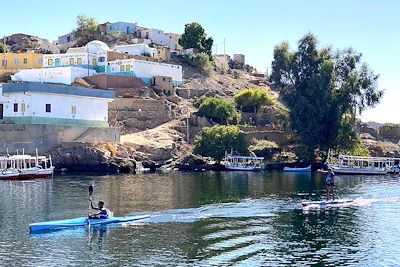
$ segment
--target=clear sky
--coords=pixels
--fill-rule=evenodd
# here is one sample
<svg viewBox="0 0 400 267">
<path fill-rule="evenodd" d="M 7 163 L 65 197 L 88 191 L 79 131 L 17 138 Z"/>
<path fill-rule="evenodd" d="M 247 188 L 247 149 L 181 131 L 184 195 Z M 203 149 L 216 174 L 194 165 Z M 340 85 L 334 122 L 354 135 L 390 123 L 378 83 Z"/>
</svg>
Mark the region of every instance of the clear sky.
<svg viewBox="0 0 400 267">
<path fill-rule="evenodd" d="M 223 53 L 224 41 L 226 54 L 242 53 L 246 55 L 246 63 L 253 65 L 261 72 L 265 72 L 270 66 L 272 59 L 274 46 L 283 41 L 288 41 L 293 49 L 298 41 L 306 32 L 312 32 L 318 37 L 321 46 L 331 45 L 335 48 L 343 48 L 352 47 L 363 54 L 363 58 L 375 72 L 380 74 L 379 89 L 385 89 L 385 95 L 378 107 L 366 111 L 361 118 L 365 121 L 371 121 L 400 123 L 400 94 L 398 77 L 400 57 L 398 52 L 400 40 L 400 0 L 337 0 L 333 1 L 313 0 L 249 0 L 245 1 L 225 0 L 203 0 L 199 1 L 185 0 L 154 0 L 150 1 L 120 0 L 107 1 L 99 0 L 73 0 L 61 1 L 47 0 L 43 1 L 19 0 L 10 1 L 0 0 L 0 35 L 9 35 L 15 33 L 24 33 L 34 35 L 54 41 L 60 35 L 70 32 L 76 25 L 76 15 L 81 14 L 93 17 L 100 23 L 121 21 L 136 22 L 141 26 L 161 29 L 167 32 L 183 33 L 185 23 L 196 21 L 202 25 L 217 45 L 218 53 Z"/>
</svg>

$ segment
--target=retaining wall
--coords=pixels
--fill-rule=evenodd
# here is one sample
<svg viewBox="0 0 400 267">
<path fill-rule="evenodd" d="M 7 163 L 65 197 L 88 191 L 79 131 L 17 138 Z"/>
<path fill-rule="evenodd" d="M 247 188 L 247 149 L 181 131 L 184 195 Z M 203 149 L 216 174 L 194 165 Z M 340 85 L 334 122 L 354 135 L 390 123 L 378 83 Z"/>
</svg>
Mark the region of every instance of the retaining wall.
<svg viewBox="0 0 400 267">
<path fill-rule="evenodd" d="M 4 124 L 0 124 L 0 154 L 5 154 L 8 147 L 10 154 L 14 154 L 17 149 L 21 152 L 23 148 L 26 153 L 34 153 L 37 147 L 40 153 L 45 153 L 56 149 L 64 142 L 75 142 L 106 143 L 119 143 L 120 139 L 120 132 L 118 128 L 106 127 L 95 127 L 97 128 L 89 127 L 66 126 L 52 125 L 26 125 Z"/>
</svg>

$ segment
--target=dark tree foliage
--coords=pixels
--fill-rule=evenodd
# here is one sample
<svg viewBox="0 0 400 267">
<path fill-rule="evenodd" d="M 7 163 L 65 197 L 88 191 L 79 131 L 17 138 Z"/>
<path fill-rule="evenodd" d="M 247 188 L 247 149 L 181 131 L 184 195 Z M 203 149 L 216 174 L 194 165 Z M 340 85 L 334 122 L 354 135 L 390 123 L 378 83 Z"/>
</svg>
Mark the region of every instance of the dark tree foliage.
<svg viewBox="0 0 400 267">
<path fill-rule="evenodd" d="M 275 47 L 272 68 L 271 81 L 274 87 L 278 88 L 290 110 L 290 116 L 292 124 L 292 129 L 299 135 L 302 145 L 310 147 L 303 150 L 312 151 L 316 150 L 326 151 L 330 148 L 335 148 L 339 145 L 344 144 L 342 134 L 339 143 L 337 137 L 341 127 L 346 127 L 340 132 L 349 133 L 349 122 L 343 123 L 343 114 L 349 114 L 353 117 L 367 108 L 375 106 L 380 100 L 383 94 L 377 87 L 378 76 L 373 73 L 366 64 L 361 62 L 361 54 L 356 52 L 351 48 L 334 52 L 331 48 L 319 49 L 317 45 L 317 40 L 315 36 L 309 33 L 299 40 L 297 51 L 290 51 L 287 43 L 283 43 Z M 351 133 L 347 141 L 355 142 Z"/>
<path fill-rule="evenodd" d="M 216 126 L 203 128 L 199 135 L 196 136 L 195 141 L 194 153 L 204 156 L 212 157 L 219 162 L 224 158 L 225 152 L 229 152 L 232 150 L 234 154 L 244 155 L 248 155 L 248 145 L 245 138 L 245 134 L 236 126 L 230 126 L 218 125 Z"/>
<path fill-rule="evenodd" d="M 213 40 L 211 37 L 208 37 L 203 28 L 200 24 L 196 22 L 192 22 L 185 25 L 185 32 L 184 32 L 179 40 L 179 44 L 185 49 L 192 48 L 197 48 L 201 52 L 208 53 L 206 54 L 211 55 L 212 50 Z"/>
</svg>

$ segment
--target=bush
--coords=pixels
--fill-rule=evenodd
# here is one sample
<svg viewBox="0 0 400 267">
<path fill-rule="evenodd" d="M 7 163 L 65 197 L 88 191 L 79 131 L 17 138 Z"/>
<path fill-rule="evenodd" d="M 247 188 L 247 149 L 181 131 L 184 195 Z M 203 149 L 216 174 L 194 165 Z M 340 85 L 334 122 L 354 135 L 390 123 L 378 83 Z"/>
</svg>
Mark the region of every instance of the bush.
<svg viewBox="0 0 400 267">
<path fill-rule="evenodd" d="M 267 158 L 272 158 L 272 157 L 275 153 L 280 152 L 280 149 L 276 143 L 272 141 L 264 140 L 253 140 L 252 143 L 253 144 L 249 146 L 249 151 L 252 152 L 258 156 L 264 157 Z"/>
<path fill-rule="evenodd" d="M 228 123 L 233 121 L 238 122 L 240 121 L 240 115 L 233 104 L 229 102 L 222 99 L 217 98 L 208 98 L 203 101 L 202 102 L 199 107 L 198 115 L 203 116 L 219 123 Z"/>
<path fill-rule="evenodd" d="M 241 73 L 239 71 L 235 70 L 233 72 L 233 76 L 235 79 L 239 79 L 241 75 Z"/>
<path fill-rule="evenodd" d="M 247 112 L 252 111 L 256 113 L 258 108 L 261 106 L 269 106 L 274 105 L 275 101 L 269 94 L 269 92 L 265 89 L 245 89 L 240 92 L 234 96 L 234 99 L 238 107 L 243 111 Z"/>
<path fill-rule="evenodd" d="M 236 126 L 228 126 L 219 125 L 212 127 L 207 127 L 203 128 L 199 135 L 195 136 L 195 143 L 194 152 L 203 156 L 213 157 L 217 161 L 221 161 L 224 157 L 226 152 L 232 150 L 234 154 L 244 155 L 248 155 L 247 143 L 245 138 L 245 134 Z"/>
<path fill-rule="evenodd" d="M 206 74 L 210 74 L 213 70 L 214 68 L 213 61 L 213 57 L 209 55 L 206 53 L 197 53 L 199 54 L 188 55 L 184 55 L 182 58 L 183 61 L 192 66 L 197 68 Z"/>
<path fill-rule="evenodd" d="M 228 65 L 224 60 L 220 60 L 217 58 L 215 59 L 214 60 L 215 71 L 221 74 L 225 74 L 228 73 L 229 68 L 230 69 Z"/>
<path fill-rule="evenodd" d="M 131 161 L 125 161 L 120 164 L 120 172 L 123 173 L 129 173 L 134 172 L 136 167 L 134 163 Z"/>
</svg>

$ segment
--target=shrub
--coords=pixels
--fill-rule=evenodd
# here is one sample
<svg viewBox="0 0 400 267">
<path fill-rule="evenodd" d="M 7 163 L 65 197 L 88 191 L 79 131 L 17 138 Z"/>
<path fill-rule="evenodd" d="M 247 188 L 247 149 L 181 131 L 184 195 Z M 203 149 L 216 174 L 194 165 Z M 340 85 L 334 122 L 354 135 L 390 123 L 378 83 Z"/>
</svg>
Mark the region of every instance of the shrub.
<svg viewBox="0 0 400 267">
<path fill-rule="evenodd" d="M 247 155 L 248 151 L 247 147 L 247 143 L 245 138 L 245 134 L 236 126 L 228 126 L 218 125 L 216 126 L 203 128 L 199 135 L 195 136 L 195 143 L 194 152 L 203 156 L 208 156 L 213 158 L 217 161 L 220 161 L 224 158 L 225 152 L 232 150 L 235 153 L 241 155 Z"/>
<path fill-rule="evenodd" d="M 120 165 L 120 172 L 125 173 L 129 173 L 134 172 L 136 167 L 134 163 L 131 161 L 124 161 L 126 162 L 121 162 Z"/>
<path fill-rule="evenodd" d="M 264 140 L 253 140 L 252 143 L 253 144 L 249 146 L 249 150 L 258 156 L 261 156 L 267 158 L 272 158 L 272 156 L 276 153 L 280 151 L 280 149 L 276 143 L 272 141 Z"/>
<path fill-rule="evenodd" d="M 198 115 L 203 116 L 219 123 L 228 123 L 233 121 L 240 122 L 240 115 L 233 104 L 225 100 L 213 97 L 214 98 L 208 98 L 203 101 L 202 102 L 199 107 Z"/>
<path fill-rule="evenodd" d="M 182 58 L 183 61 L 192 66 L 197 68 L 206 74 L 210 74 L 213 70 L 214 68 L 213 61 L 213 57 L 209 55 L 206 53 L 197 53 L 199 54 L 188 55 L 184 55 Z"/>
<path fill-rule="evenodd" d="M 260 106 L 269 106 L 274 105 L 275 101 L 269 94 L 267 90 L 265 89 L 245 89 L 240 92 L 234 96 L 234 100 L 239 108 L 243 111 L 247 112 L 252 110 L 255 113 Z"/>
<path fill-rule="evenodd" d="M 241 75 L 241 73 L 239 71 L 235 70 L 233 72 L 233 76 L 235 79 L 239 79 Z"/>
</svg>

